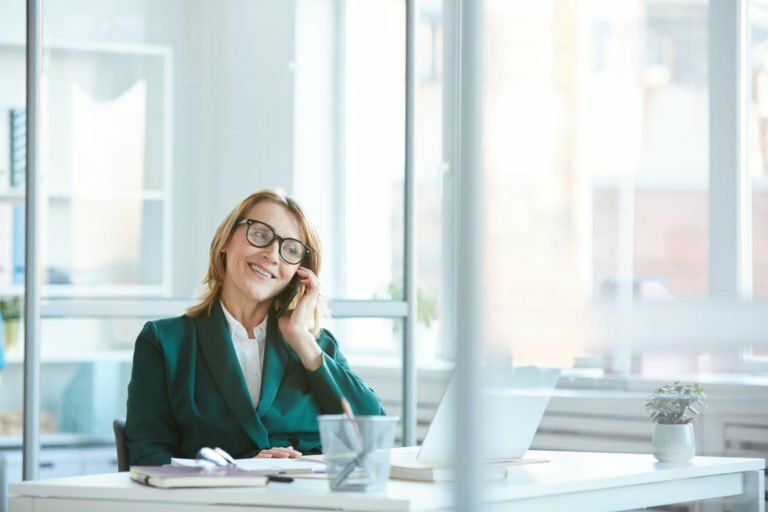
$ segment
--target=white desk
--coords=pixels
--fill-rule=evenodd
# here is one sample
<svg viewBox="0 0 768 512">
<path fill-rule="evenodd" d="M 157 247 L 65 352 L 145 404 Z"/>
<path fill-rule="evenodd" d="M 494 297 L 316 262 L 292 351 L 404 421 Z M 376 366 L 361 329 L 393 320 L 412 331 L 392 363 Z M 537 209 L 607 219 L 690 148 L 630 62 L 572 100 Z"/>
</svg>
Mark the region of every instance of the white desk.
<svg viewBox="0 0 768 512">
<path fill-rule="evenodd" d="M 483 510 L 503 510 L 547 512 L 585 510 L 593 512 L 622 510 L 734 495 L 729 511 L 764 512 L 764 459 L 697 457 L 691 463 L 679 465 L 655 463 L 651 455 L 531 451 L 528 457 L 549 459 L 549 463 L 514 466 L 505 481 L 489 482 L 480 494 L 487 503 Z M 325 480 L 297 480 L 290 484 L 271 484 L 264 488 L 200 489 L 163 490 L 147 487 L 130 481 L 127 473 L 104 474 L 27 482 L 10 485 L 10 512 L 151 512 L 162 512 L 221 509 L 224 504 L 228 512 L 327 510 L 382 511 L 430 511 L 451 509 L 453 490 L 449 483 L 422 483 L 390 481 L 385 491 L 377 493 L 330 492 Z"/>
</svg>

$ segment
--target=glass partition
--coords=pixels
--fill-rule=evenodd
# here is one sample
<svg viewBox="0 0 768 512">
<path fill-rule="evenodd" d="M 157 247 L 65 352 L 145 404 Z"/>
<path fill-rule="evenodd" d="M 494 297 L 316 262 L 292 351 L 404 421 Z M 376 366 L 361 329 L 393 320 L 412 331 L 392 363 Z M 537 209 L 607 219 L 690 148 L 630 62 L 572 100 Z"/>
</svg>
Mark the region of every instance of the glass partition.
<svg viewBox="0 0 768 512">
<path fill-rule="evenodd" d="M 76 436 L 96 445 L 110 441 L 111 418 L 123 414 L 133 344 L 145 318 L 121 310 L 117 319 L 87 311 L 87 305 L 120 298 L 127 307 L 161 299 L 195 300 L 207 268 L 209 243 L 220 220 L 248 193 L 265 188 L 281 188 L 298 199 L 318 226 L 324 246 L 323 291 L 328 298 L 402 301 L 404 170 L 404 1 L 377 0 L 364 7 L 338 0 L 311 0 L 188 4 L 172 0 L 144 4 L 109 5 L 95 12 L 87 3 L 52 1 L 44 9 L 40 184 L 42 293 L 44 300 L 64 301 L 72 307 L 41 324 L 43 433 Z M 18 25 L 19 30 L 3 30 L 0 47 L 0 296 L 9 304 L 22 297 L 24 276 L 25 86 L 24 16 L 23 1 L 0 5 L 0 26 Z M 398 357 L 402 340 L 402 319 L 370 319 L 339 322 L 340 337 L 354 354 Z M 21 411 L 23 338 L 17 335 L 5 351 L 0 412 L 14 419 Z M 8 419 L 6 431 L 10 445 L 19 446 L 19 421 Z"/>
</svg>

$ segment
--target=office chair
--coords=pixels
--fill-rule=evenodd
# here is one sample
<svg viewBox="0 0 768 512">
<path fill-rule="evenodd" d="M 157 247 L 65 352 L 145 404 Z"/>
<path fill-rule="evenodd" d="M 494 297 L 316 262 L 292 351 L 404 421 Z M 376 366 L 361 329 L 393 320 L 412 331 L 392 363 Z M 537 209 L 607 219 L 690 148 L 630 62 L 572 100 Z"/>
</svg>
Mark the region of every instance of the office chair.
<svg viewBox="0 0 768 512">
<path fill-rule="evenodd" d="M 125 432 L 125 427 L 126 423 L 124 418 L 117 418 L 113 420 L 113 427 L 117 457 L 117 467 L 119 472 L 128 471 L 129 467 L 127 443 L 127 438 Z"/>
</svg>

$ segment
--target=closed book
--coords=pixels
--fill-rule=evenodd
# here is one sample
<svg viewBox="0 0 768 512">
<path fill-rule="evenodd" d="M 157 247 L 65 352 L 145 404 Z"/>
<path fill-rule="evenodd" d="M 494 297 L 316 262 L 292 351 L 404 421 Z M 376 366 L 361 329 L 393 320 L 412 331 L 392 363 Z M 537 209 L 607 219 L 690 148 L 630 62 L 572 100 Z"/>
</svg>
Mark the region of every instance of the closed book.
<svg viewBox="0 0 768 512">
<path fill-rule="evenodd" d="M 390 478 L 395 479 L 427 482 L 450 481 L 455 480 L 455 467 L 449 464 L 444 464 L 421 461 L 417 459 L 418 448 L 413 447 L 393 448 L 390 455 Z M 510 467 L 527 464 L 548 462 L 544 459 L 521 458 L 517 459 L 500 460 L 484 462 L 481 466 L 481 477 L 485 480 L 502 480 L 506 478 Z"/>
<path fill-rule="evenodd" d="M 0 286 L 8 286 L 12 284 L 13 280 L 13 250 L 14 246 L 13 233 L 13 205 L 6 203 L 0 203 Z"/>
<path fill-rule="evenodd" d="M 446 481 L 453 481 L 455 478 L 455 469 L 451 467 L 441 467 L 419 462 L 415 460 L 392 460 L 390 468 L 390 478 L 395 479 L 429 482 Z"/>
<path fill-rule="evenodd" d="M 454 481 L 456 472 L 454 467 L 429 464 L 413 460 L 406 461 L 404 460 L 397 461 L 393 460 L 390 469 L 390 478 L 394 479 L 427 482 Z M 507 477 L 507 466 L 499 465 L 482 466 L 482 478 L 486 480 L 501 480 Z"/>
<path fill-rule="evenodd" d="M 262 475 L 256 475 L 248 471 L 235 467 L 218 467 L 210 469 L 199 467 L 173 466 L 131 466 L 130 475 L 132 479 L 143 484 L 160 488 L 209 487 L 232 487 L 255 486 L 266 486 L 268 478 Z"/>
<path fill-rule="evenodd" d="M 25 186 L 26 162 L 26 109 L 10 109 L 10 186 L 18 188 Z"/>
<path fill-rule="evenodd" d="M 25 213 L 24 206 L 17 205 L 12 207 L 12 223 L 11 244 L 12 248 L 11 261 L 11 280 L 12 284 L 24 284 L 25 252 Z"/>
</svg>

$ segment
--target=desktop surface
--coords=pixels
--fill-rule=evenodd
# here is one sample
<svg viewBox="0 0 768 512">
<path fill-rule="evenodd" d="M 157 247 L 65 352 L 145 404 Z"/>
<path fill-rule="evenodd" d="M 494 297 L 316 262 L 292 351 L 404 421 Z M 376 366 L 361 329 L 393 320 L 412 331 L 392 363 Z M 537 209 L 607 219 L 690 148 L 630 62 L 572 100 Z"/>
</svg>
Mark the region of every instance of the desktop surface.
<svg viewBox="0 0 768 512">
<path fill-rule="evenodd" d="M 513 505 L 516 511 L 537 510 L 590 510 L 595 512 L 638 508 L 725 496 L 737 496 L 730 510 L 764 512 L 764 459 L 697 457 L 687 464 L 659 464 L 650 455 L 579 452 L 532 451 L 525 456 L 547 459 L 547 463 L 510 467 L 506 480 L 488 482 L 479 494 L 490 509 Z M 269 484 L 267 488 L 155 489 L 131 481 L 125 472 L 18 483 L 10 487 L 10 508 L 12 512 L 29 510 L 62 512 L 80 510 L 85 503 L 115 512 L 122 510 L 185 510 L 191 505 L 210 506 L 211 511 L 223 505 L 259 510 L 288 506 L 292 510 L 421 511 L 452 510 L 453 484 L 390 481 L 384 491 L 371 493 L 351 492 L 331 492 L 325 480 L 297 479 L 291 484 Z"/>
</svg>

